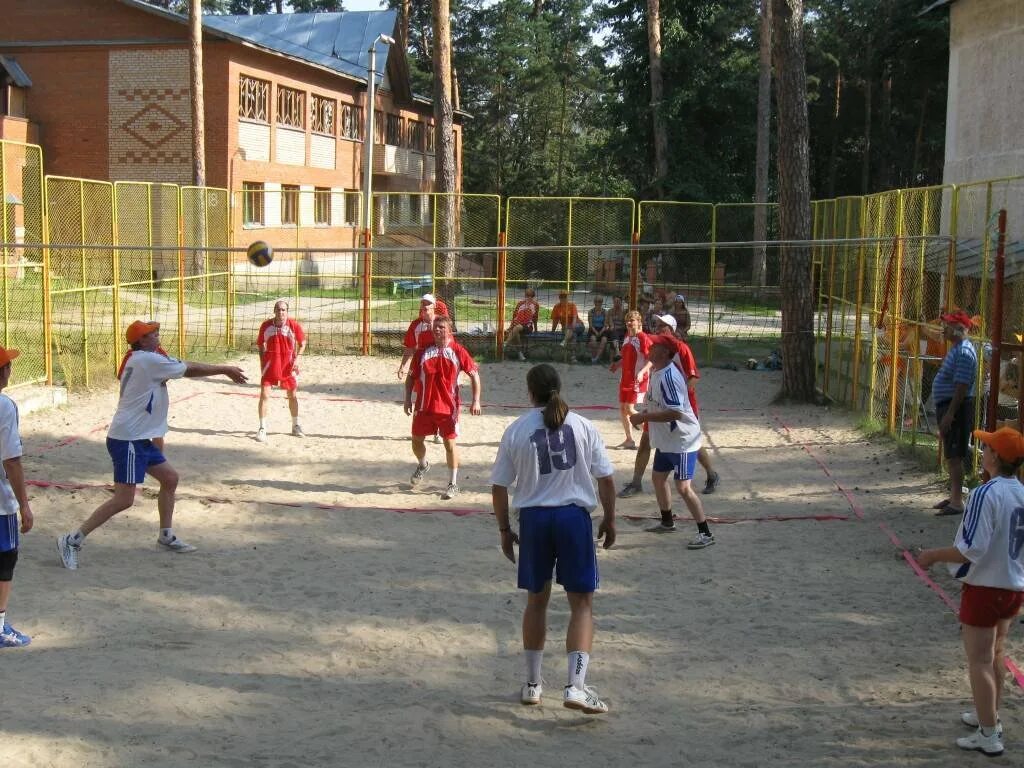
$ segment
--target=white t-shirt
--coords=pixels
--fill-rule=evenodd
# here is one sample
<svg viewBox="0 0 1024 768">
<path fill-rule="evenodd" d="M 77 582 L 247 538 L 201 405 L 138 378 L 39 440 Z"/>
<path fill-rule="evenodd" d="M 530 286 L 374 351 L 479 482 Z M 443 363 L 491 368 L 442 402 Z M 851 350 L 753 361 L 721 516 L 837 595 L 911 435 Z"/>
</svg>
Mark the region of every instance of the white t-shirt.
<svg viewBox="0 0 1024 768">
<path fill-rule="evenodd" d="M 593 478 L 611 477 L 613 469 L 600 434 L 590 421 L 570 411 L 559 430 L 549 430 L 544 426 L 542 408 L 534 408 L 514 421 L 503 434 L 491 472 L 491 483 L 508 488 L 515 484 L 512 506 L 518 509 L 537 506 L 552 507 L 574 504 L 592 511 L 598 504 Z"/>
<path fill-rule="evenodd" d="M 155 352 L 137 350 L 132 353 L 127 362 L 121 377 L 120 398 L 108 432 L 108 437 L 120 440 L 139 440 L 163 437 L 168 430 L 167 419 L 169 400 L 166 382 L 171 379 L 184 377 L 187 363 Z"/>
<path fill-rule="evenodd" d="M 19 432 L 19 416 L 17 406 L 8 396 L 0 394 L 0 461 L 21 457 L 23 452 L 22 443 Z M 0 472 L 3 476 L 0 485 L 0 516 L 6 516 L 18 514 L 20 506 L 4 469 L 0 468 Z"/>
<path fill-rule="evenodd" d="M 678 413 L 678 418 L 670 422 L 647 422 L 652 446 L 664 453 L 686 453 L 698 450 L 701 445 L 701 430 L 699 422 L 690 404 L 684 377 L 674 365 L 668 365 L 663 368 L 652 372 L 644 411 L 654 412 L 668 410 Z"/>
<path fill-rule="evenodd" d="M 965 582 L 974 585 L 1024 591 L 1024 562 L 1021 557 L 1024 546 L 1024 486 L 1015 478 L 997 477 L 971 491 L 966 509 L 955 539 L 955 547 L 972 562 L 963 565 L 955 575 Z"/>
</svg>

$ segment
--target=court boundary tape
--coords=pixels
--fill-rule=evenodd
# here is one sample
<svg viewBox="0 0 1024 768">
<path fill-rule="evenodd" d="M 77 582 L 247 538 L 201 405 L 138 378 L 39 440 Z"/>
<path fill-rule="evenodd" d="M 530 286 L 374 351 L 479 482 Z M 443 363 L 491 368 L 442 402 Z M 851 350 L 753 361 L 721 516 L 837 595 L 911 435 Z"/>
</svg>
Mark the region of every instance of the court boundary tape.
<svg viewBox="0 0 1024 768">
<path fill-rule="evenodd" d="M 899 551 L 901 556 L 918 579 L 938 596 L 954 615 L 958 616 L 958 607 L 952 598 L 917 562 L 913 554 L 902 542 L 892 529 L 883 521 L 878 521 L 878 527 Z M 835 478 L 823 461 L 811 451 L 807 444 L 794 437 L 791 428 L 774 412 L 771 416 L 780 426 L 788 437 L 814 460 L 837 489 L 846 499 L 858 520 L 866 522 L 863 511 L 852 496 Z M 1024 690 L 1024 673 L 1007 653 L 1004 657 L 1004 665 L 1010 673 L 1017 684 Z"/>
</svg>

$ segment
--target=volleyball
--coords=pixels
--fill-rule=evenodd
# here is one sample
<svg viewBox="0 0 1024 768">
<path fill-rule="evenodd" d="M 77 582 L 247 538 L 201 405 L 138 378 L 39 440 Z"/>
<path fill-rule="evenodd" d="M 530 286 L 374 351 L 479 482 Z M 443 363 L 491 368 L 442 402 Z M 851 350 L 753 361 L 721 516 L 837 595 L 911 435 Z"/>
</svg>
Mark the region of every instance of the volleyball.
<svg viewBox="0 0 1024 768">
<path fill-rule="evenodd" d="M 266 267 L 273 259 L 273 251 L 270 245 L 264 241 L 258 240 L 249 245 L 247 252 L 247 257 L 252 264 L 257 267 Z"/>
</svg>

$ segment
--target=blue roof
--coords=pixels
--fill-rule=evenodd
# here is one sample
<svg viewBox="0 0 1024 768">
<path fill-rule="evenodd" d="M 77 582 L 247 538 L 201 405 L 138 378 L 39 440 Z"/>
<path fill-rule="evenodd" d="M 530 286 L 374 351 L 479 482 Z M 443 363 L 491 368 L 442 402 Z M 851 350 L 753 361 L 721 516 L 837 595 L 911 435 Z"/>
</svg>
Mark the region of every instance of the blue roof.
<svg viewBox="0 0 1024 768">
<path fill-rule="evenodd" d="M 203 15 L 203 28 L 245 42 L 330 69 L 344 75 L 366 81 L 370 44 L 381 34 L 390 36 L 394 33 L 397 17 L 397 10 L 326 13 L 299 13 L 256 15 Z M 390 46 L 383 42 L 378 44 L 377 72 L 383 73 Z M 383 75 L 378 74 L 378 84 Z"/>
</svg>

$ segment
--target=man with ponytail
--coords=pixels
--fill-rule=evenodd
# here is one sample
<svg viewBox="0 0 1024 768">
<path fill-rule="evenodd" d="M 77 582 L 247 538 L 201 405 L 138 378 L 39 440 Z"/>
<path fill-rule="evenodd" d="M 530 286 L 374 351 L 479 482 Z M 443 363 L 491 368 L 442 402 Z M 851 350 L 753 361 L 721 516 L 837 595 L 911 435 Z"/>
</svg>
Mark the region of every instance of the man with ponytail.
<svg viewBox="0 0 1024 768">
<path fill-rule="evenodd" d="M 615 493 L 612 467 L 599 432 L 591 422 L 570 411 L 560 394 L 561 382 L 555 368 L 546 364 L 531 367 L 526 380 L 533 408 L 510 425 L 503 434 L 491 474 L 492 498 L 503 554 L 515 564 L 514 544 L 519 544 L 518 587 L 529 592 L 521 626 L 528 673 L 520 694 L 522 704 L 539 705 L 542 695 L 542 659 L 546 636 L 546 617 L 553 577 L 565 589 L 571 612 L 567 633 L 568 679 L 563 691 L 563 706 L 590 714 L 605 714 L 609 707 L 585 681 L 593 638 L 592 601 L 599 581 L 591 515 L 599 499 L 604 513 L 597 532 L 606 550 L 615 543 Z M 519 532 L 512 531 L 508 488 L 516 484 L 511 506 L 519 511 Z"/>
</svg>

